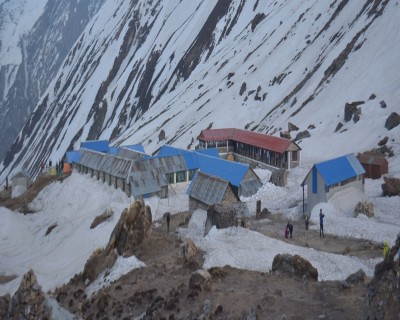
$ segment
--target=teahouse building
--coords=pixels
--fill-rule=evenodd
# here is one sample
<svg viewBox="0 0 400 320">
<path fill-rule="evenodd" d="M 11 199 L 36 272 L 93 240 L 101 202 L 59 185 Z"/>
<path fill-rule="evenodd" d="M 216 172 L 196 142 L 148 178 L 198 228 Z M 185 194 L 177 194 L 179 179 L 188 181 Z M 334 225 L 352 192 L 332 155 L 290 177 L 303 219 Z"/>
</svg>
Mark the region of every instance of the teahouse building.
<svg viewBox="0 0 400 320">
<path fill-rule="evenodd" d="M 207 148 L 214 147 L 218 148 L 221 153 L 231 153 L 246 157 L 277 168 L 285 168 L 289 170 L 301 164 L 301 158 L 300 154 L 301 148 L 294 142 L 288 139 L 255 132 L 232 128 L 225 129 L 210 129 L 202 130 L 198 137 L 199 143 L 199 148 Z"/>
<path fill-rule="evenodd" d="M 305 178 L 301 185 L 303 188 L 303 212 L 309 216 L 314 206 L 321 202 L 326 202 L 337 192 L 349 187 L 354 187 L 364 192 L 364 177 L 365 171 L 354 154 L 350 154 L 341 157 L 318 163 L 314 165 Z M 304 195 L 304 187 L 307 186 L 307 202 L 305 202 Z"/>
<path fill-rule="evenodd" d="M 189 211 L 193 212 L 194 210 L 198 209 L 207 210 L 211 206 L 215 204 L 226 203 L 224 202 L 231 203 L 240 201 L 237 194 L 232 186 L 229 181 L 198 171 L 195 175 L 192 181 L 189 186 L 187 193 L 189 197 Z"/>
</svg>

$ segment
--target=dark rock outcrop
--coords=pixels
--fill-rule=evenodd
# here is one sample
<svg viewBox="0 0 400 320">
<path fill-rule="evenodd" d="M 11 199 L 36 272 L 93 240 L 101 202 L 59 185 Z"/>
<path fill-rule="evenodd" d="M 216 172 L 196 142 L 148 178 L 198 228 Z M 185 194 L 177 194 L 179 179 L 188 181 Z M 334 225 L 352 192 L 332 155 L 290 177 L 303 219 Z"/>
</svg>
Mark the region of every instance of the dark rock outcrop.
<svg viewBox="0 0 400 320">
<path fill-rule="evenodd" d="M 308 279 L 316 281 L 318 280 L 318 270 L 312 266 L 310 262 L 298 255 L 293 256 L 288 254 L 277 254 L 274 258 L 272 265 L 272 271 L 278 271 L 291 274 L 297 277 L 301 278 L 305 276 Z"/>
<path fill-rule="evenodd" d="M 290 122 L 288 122 L 288 130 L 289 132 L 294 131 L 298 131 L 299 129 L 297 126 Z"/>
<path fill-rule="evenodd" d="M 304 130 L 306 131 L 299 132 L 296 136 L 294 140 L 295 141 L 301 140 L 302 139 L 311 137 L 311 135 L 308 130 Z"/>
<path fill-rule="evenodd" d="M 385 128 L 389 130 L 390 130 L 396 127 L 400 124 L 400 115 L 398 113 L 394 112 L 393 111 L 387 119 L 385 123 Z"/>
<path fill-rule="evenodd" d="M 374 275 L 368 286 L 368 290 L 364 302 L 362 312 L 360 319 L 398 319 L 400 312 L 400 307 L 399 300 L 400 296 L 399 287 L 399 281 L 397 273 L 399 267 L 398 262 L 395 258 L 400 247 L 400 234 L 399 232 L 394 246 L 390 248 L 389 252 L 384 259 L 384 260 L 376 265 Z"/>
<path fill-rule="evenodd" d="M 350 103 L 346 103 L 344 113 L 344 121 L 348 122 L 352 119 L 356 122 L 358 121 L 361 114 L 361 108 L 362 107 L 358 108 L 359 105 L 364 104 L 364 101 L 357 101 Z"/>
<path fill-rule="evenodd" d="M 114 264 L 117 258 L 116 252 L 121 256 L 132 256 L 136 247 L 151 235 L 152 218 L 150 208 L 140 201 L 135 201 L 129 209 L 125 209 L 122 214 L 110 237 L 109 243 L 107 244 L 106 248 L 95 251 L 85 264 L 83 275 L 83 281 L 89 283 L 95 280 L 100 274 L 102 272 L 111 268 Z"/>
</svg>

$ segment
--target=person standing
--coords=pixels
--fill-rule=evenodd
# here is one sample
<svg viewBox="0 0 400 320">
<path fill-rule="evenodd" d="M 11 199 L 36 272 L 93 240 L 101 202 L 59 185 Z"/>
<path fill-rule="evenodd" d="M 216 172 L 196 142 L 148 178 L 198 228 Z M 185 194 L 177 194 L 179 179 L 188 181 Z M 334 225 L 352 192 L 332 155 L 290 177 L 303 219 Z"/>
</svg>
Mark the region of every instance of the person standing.
<svg viewBox="0 0 400 320">
<path fill-rule="evenodd" d="M 167 211 L 166 215 L 167 229 L 168 234 L 169 233 L 170 219 L 170 213 L 168 212 Z"/>
<path fill-rule="evenodd" d="M 323 231 L 324 217 L 325 215 L 323 213 L 321 208 L 320 211 L 319 215 L 320 221 L 320 239 L 322 234 L 322 237 L 324 237 L 324 229 Z"/>
<path fill-rule="evenodd" d="M 293 225 L 288 221 L 287 227 L 289 231 L 289 235 L 290 239 L 292 239 L 293 227 Z"/>
<path fill-rule="evenodd" d="M 384 246 L 383 253 L 384 258 L 385 260 L 389 252 L 389 243 L 387 239 Z"/>
</svg>

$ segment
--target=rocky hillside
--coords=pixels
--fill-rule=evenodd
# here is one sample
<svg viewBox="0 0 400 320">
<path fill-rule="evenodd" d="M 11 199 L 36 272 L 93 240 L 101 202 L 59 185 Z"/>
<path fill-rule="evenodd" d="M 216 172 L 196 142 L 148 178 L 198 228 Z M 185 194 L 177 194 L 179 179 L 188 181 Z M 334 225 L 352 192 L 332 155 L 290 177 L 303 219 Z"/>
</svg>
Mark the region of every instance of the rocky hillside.
<svg viewBox="0 0 400 320">
<path fill-rule="evenodd" d="M 7 174 L 20 168 L 25 168 L 35 175 L 43 158 L 57 160 L 69 149 L 78 147 L 82 140 L 104 138 L 116 143 L 143 143 L 148 152 L 156 151 L 163 142 L 191 149 L 200 130 L 209 127 L 235 127 L 275 134 L 286 129 L 290 121 L 311 141 L 317 136 L 346 141 L 350 150 L 355 152 L 373 148 L 389 130 L 383 126 L 390 114 L 398 110 L 399 85 L 397 80 L 399 26 L 397 19 L 399 8 L 397 1 L 385 0 L 352 1 L 346 0 L 319 1 L 315 0 L 290 1 L 220 0 L 210 3 L 204 0 L 189 1 L 167 0 L 137 1 L 107 0 L 80 35 L 48 87 L 44 83 L 38 104 L 9 150 L 0 166 L 2 182 Z M 354 102 L 364 104 L 358 115 L 364 122 L 351 121 L 338 129 L 344 118 L 345 104 Z M 356 128 L 351 137 L 373 134 L 373 145 L 362 140 L 352 142 L 341 133 Z M 396 145 L 396 127 L 388 133 L 388 144 Z M 372 132 L 368 121 L 374 120 L 379 129 Z M 39 42 L 35 47 L 44 48 Z"/>
</svg>

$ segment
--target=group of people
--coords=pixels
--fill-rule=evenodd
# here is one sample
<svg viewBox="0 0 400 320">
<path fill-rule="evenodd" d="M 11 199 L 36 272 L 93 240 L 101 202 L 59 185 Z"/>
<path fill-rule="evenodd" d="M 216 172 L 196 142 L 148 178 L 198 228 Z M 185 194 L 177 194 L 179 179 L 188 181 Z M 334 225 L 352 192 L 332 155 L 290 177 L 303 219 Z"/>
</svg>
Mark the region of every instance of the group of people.
<svg viewBox="0 0 400 320">
<path fill-rule="evenodd" d="M 288 222 L 285 228 L 284 233 L 285 238 L 289 238 L 292 239 L 293 231 L 293 226 L 288 220 Z M 320 237 L 324 238 L 324 219 L 325 215 L 322 211 L 322 209 L 320 209 L 319 217 L 320 221 Z M 305 229 L 308 230 L 309 226 L 309 219 L 308 215 L 305 219 Z"/>
<path fill-rule="evenodd" d="M 55 174 L 58 175 L 62 175 L 64 170 L 64 160 L 62 159 L 58 162 L 56 162 L 55 171 L 56 169 Z M 48 167 L 49 168 L 46 168 L 46 164 L 43 160 L 41 163 L 41 172 L 43 175 L 47 173 L 47 169 L 50 170 L 53 166 L 52 160 L 49 160 Z M 51 172 L 48 172 L 48 174 L 51 174 Z"/>
</svg>

